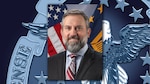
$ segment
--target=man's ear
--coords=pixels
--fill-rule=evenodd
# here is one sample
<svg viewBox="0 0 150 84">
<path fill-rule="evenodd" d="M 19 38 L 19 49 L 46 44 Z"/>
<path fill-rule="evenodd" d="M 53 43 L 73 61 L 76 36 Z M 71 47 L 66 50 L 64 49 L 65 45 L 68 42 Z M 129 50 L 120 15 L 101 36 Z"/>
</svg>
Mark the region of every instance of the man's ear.
<svg viewBox="0 0 150 84">
<path fill-rule="evenodd" d="M 88 39 L 90 36 L 91 32 L 91 28 L 88 28 L 87 32 L 88 34 Z"/>
</svg>

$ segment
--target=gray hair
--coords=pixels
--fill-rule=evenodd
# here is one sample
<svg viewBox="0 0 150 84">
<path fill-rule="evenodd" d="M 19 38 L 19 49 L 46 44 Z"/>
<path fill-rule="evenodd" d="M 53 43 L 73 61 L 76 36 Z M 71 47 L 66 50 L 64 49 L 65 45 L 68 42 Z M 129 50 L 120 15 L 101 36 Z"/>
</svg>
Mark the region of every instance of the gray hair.
<svg viewBox="0 0 150 84">
<path fill-rule="evenodd" d="M 87 15 L 82 11 L 75 9 L 71 9 L 73 10 L 69 10 L 63 15 L 62 20 L 63 23 L 64 18 L 70 15 L 80 15 L 84 18 L 86 25 L 87 28 L 89 28 L 89 19 Z"/>
</svg>

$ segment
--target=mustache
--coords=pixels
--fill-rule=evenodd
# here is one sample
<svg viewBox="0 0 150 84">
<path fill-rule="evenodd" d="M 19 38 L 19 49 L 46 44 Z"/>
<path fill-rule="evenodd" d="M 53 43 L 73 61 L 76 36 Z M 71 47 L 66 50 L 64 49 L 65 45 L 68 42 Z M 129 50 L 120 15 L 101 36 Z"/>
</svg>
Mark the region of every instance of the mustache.
<svg viewBox="0 0 150 84">
<path fill-rule="evenodd" d="M 76 39 L 79 40 L 79 36 L 75 35 L 74 36 L 70 36 L 68 39 L 68 40 L 72 39 Z"/>
</svg>

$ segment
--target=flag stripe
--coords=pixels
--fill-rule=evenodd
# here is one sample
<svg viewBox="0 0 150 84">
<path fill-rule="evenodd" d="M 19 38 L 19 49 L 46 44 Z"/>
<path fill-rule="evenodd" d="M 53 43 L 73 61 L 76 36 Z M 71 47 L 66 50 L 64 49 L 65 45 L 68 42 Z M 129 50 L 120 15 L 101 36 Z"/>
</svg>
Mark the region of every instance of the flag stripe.
<svg viewBox="0 0 150 84">
<path fill-rule="evenodd" d="M 57 28 L 52 27 L 48 29 L 48 33 L 49 31 L 48 35 L 49 39 L 50 39 L 51 43 L 53 46 L 56 52 L 56 54 L 65 50 L 65 48 L 64 48 L 62 43 L 55 29 Z M 53 53 L 52 55 L 54 55 Z M 50 54 L 50 56 L 51 56 L 51 55 Z"/>
<path fill-rule="evenodd" d="M 61 33 L 60 34 L 61 28 L 61 24 L 59 23 L 55 25 L 54 26 L 54 27 L 60 40 L 64 48 L 65 48 L 64 44 L 63 43 Z"/>
<path fill-rule="evenodd" d="M 60 23 L 63 15 L 67 9 L 66 5 L 63 4 L 59 5 L 61 4 L 57 5 L 51 5 L 53 4 L 49 5 L 48 6 L 48 56 L 52 56 L 65 50 L 64 44 L 63 44 L 60 31 L 61 27 Z"/>
<path fill-rule="evenodd" d="M 49 38 L 48 39 L 48 55 L 51 56 L 57 54 L 57 53 L 51 42 Z"/>
</svg>

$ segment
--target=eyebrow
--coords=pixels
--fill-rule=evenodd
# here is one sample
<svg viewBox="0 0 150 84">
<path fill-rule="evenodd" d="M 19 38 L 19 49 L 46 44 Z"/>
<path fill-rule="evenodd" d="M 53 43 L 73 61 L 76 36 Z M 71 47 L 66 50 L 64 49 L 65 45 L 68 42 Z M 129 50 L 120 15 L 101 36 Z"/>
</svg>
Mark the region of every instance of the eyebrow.
<svg viewBox="0 0 150 84">
<path fill-rule="evenodd" d="M 76 25 L 78 26 L 74 26 L 77 27 L 84 27 L 81 25 Z M 67 27 L 71 25 L 63 25 L 63 27 Z"/>
</svg>

